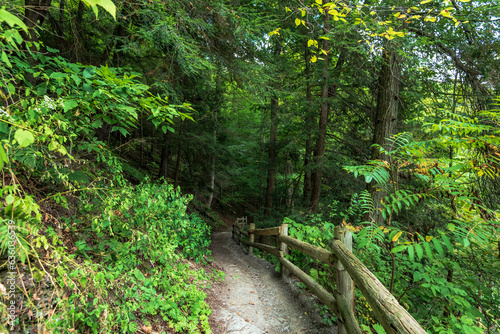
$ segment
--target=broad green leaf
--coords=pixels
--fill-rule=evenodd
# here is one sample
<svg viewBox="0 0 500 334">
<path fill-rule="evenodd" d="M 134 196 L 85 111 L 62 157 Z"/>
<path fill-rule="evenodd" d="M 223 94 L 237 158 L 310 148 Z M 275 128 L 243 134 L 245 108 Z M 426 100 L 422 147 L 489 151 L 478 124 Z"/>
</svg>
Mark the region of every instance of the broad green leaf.
<svg viewBox="0 0 500 334">
<path fill-rule="evenodd" d="M 463 241 L 464 247 L 468 247 L 470 245 L 470 241 L 466 238 L 464 238 Z"/>
<path fill-rule="evenodd" d="M 391 251 L 391 253 L 397 253 L 402 251 L 406 249 L 407 247 L 408 249 L 408 245 L 401 245 L 394 247 Z"/>
<path fill-rule="evenodd" d="M 64 112 L 66 112 L 72 109 L 73 109 L 78 106 L 78 102 L 75 100 L 64 100 Z"/>
<path fill-rule="evenodd" d="M 443 233 L 442 237 L 445 245 L 450 252 L 453 252 L 453 246 L 448 237 L 444 234 Z"/>
<path fill-rule="evenodd" d="M 2 50 L 1 58 L 4 63 L 6 63 L 7 67 L 12 68 L 12 65 L 9 59 L 8 58 L 7 54 L 3 51 Z"/>
<path fill-rule="evenodd" d="M 9 91 L 9 94 L 15 94 L 16 90 L 15 91 L 15 86 L 13 84 L 9 82 L 7 86 Z"/>
<path fill-rule="evenodd" d="M 408 248 L 408 252 L 409 258 L 411 262 L 415 262 L 414 250 L 413 246 L 409 247 Z"/>
<path fill-rule="evenodd" d="M 114 3 L 110 0 L 83 0 L 84 3 L 91 7 L 97 18 L 98 16 L 98 12 L 97 7 L 98 5 L 105 9 L 108 13 L 112 15 L 115 20 L 116 20 L 116 7 Z"/>
<path fill-rule="evenodd" d="M 424 248 L 425 250 L 427 255 L 432 262 L 433 260 L 433 255 L 432 250 L 429 243 L 427 242 L 424 243 Z"/>
<path fill-rule="evenodd" d="M 444 252 L 440 243 L 438 239 L 434 238 L 433 240 L 432 238 L 432 241 L 438 253 L 442 256 L 444 256 Z"/>
<path fill-rule="evenodd" d="M 9 12 L 5 10 L 5 6 L 0 9 L 0 22 L 4 22 L 8 24 L 10 27 L 14 27 L 16 25 L 18 26 L 26 32 L 28 32 L 28 29 L 26 25 L 17 17 Z"/>
<path fill-rule="evenodd" d="M 6 196 L 5 200 L 8 206 L 9 205 L 13 203 L 15 199 L 13 195 L 12 194 L 8 194 L 10 195 Z"/>
<path fill-rule="evenodd" d="M 415 250 L 417 255 L 420 261 L 423 257 L 423 250 L 421 245 L 419 244 L 415 244 Z"/>
<path fill-rule="evenodd" d="M 53 72 L 52 74 L 51 72 L 50 78 L 53 79 L 59 79 L 64 78 L 68 76 L 68 74 L 59 72 Z"/>
<path fill-rule="evenodd" d="M 2 170 L 4 165 L 4 163 L 6 163 L 8 162 L 8 158 L 5 151 L 3 146 L 1 144 L 0 147 L 0 170 Z"/>
<path fill-rule="evenodd" d="M 33 143 L 35 139 L 34 138 L 33 134 L 29 131 L 24 130 L 22 129 L 18 129 L 15 134 L 14 137 L 20 147 L 26 147 Z"/>
</svg>

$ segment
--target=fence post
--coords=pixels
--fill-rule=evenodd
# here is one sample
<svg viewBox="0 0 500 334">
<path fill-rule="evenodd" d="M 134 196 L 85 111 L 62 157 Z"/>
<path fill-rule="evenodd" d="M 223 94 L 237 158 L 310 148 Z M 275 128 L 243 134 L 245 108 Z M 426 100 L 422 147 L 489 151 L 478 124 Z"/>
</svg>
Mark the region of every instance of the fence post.
<svg viewBox="0 0 500 334">
<path fill-rule="evenodd" d="M 290 273 L 288 269 L 280 262 L 280 271 L 281 277 L 282 279 L 288 277 Z M 288 254 L 288 247 L 286 243 L 280 242 L 279 248 L 283 257 L 287 254 Z M 288 224 L 282 224 L 281 227 L 280 231 L 280 235 L 283 235 L 288 236 Z M 278 235 L 278 239 L 279 241 L 279 237 Z"/>
<path fill-rule="evenodd" d="M 249 242 L 254 242 L 255 234 L 251 233 L 249 233 Z M 256 226 L 255 223 L 251 223 L 249 226 L 249 230 L 254 230 Z M 251 255 L 253 254 L 253 247 L 251 246 L 249 246 L 248 250 L 248 254 Z"/>
<path fill-rule="evenodd" d="M 337 261 L 336 269 L 337 287 L 337 291 L 340 295 L 344 296 L 346 300 L 350 310 L 354 313 L 354 283 L 352 279 L 341 263 Z M 335 235 L 335 239 L 339 240 L 345 245 L 348 250 L 352 252 L 352 234 L 344 227 L 336 226 L 334 230 Z M 346 328 L 342 322 L 338 322 L 338 334 L 346 334 L 348 333 Z"/>
</svg>

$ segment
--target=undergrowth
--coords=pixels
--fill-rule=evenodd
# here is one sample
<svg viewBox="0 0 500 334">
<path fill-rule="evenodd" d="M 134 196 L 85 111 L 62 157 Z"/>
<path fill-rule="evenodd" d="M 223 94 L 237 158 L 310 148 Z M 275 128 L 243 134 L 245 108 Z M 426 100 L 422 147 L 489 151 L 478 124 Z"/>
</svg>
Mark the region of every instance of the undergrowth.
<svg viewBox="0 0 500 334">
<path fill-rule="evenodd" d="M 8 93 L 0 113 L 0 170 L 2 174 L 2 187 L 0 191 L 0 279 L 1 301 L 0 332 L 11 332 L 35 333 L 114 333 L 159 332 L 210 333 L 208 318 L 211 311 L 205 299 L 210 280 L 219 277 L 217 271 L 209 275 L 202 268 L 209 256 L 210 228 L 198 215 L 185 213 L 192 196 L 184 196 L 169 183 L 154 183 L 120 157 L 115 147 L 135 129 L 140 119 L 149 119 L 165 133 L 174 117 L 191 118 L 177 110 L 186 106 L 169 106 L 167 98 L 149 93 L 150 87 L 141 83 L 136 76 L 122 69 L 75 64 L 57 56 L 50 57 L 41 52 L 19 51 L 22 39 L 18 31 L 11 29 L 2 33 L 11 37 L 0 44 L 9 50 L 9 64 L 0 66 L 0 72 L 6 83 Z M 33 49 L 40 50 L 44 45 L 33 43 Z M 129 180 L 144 180 L 134 187 Z M 107 133 L 107 142 L 102 140 L 102 133 Z M 31 67 L 29 59 L 38 64 Z"/>
</svg>

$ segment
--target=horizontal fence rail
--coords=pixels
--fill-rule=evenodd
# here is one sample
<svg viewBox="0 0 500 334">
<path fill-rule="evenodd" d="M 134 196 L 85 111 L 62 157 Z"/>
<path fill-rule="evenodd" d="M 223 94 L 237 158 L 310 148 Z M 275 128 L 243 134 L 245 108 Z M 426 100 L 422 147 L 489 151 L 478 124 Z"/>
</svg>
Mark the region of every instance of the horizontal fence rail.
<svg viewBox="0 0 500 334">
<path fill-rule="evenodd" d="M 232 237 L 241 245 L 248 246 L 248 253 L 253 254 L 253 247 L 278 257 L 281 275 L 285 277 L 291 274 L 301 281 L 315 295 L 338 317 L 339 334 L 362 334 L 354 312 L 354 287 L 356 286 L 362 293 L 371 307 L 377 319 L 388 334 L 422 334 L 427 333 L 420 325 L 384 286 L 352 252 L 352 234 L 343 227 L 335 226 L 335 238 L 330 242 L 331 251 L 296 239 L 289 236 L 287 223 L 277 227 L 256 229 L 255 224 L 248 224 L 247 217 L 240 218 L 233 224 Z M 288 248 L 294 249 L 335 268 L 337 288 L 332 294 L 284 256 L 288 253 Z M 278 241 L 276 246 L 262 242 L 255 242 L 255 235 L 262 238 L 273 237 Z M 248 240 L 243 239 L 244 235 Z"/>
</svg>

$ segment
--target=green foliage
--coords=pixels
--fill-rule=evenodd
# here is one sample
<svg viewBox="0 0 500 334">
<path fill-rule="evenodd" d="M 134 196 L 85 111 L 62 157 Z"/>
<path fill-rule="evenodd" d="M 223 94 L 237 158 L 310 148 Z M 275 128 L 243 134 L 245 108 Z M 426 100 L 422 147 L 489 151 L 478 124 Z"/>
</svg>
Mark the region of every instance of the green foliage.
<svg viewBox="0 0 500 334">
<path fill-rule="evenodd" d="M 68 312 L 67 322 L 48 324 L 49 328 L 88 328 L 89 332 L 114 331 L 133 334 L 137 329 L 134 319 L 153 315 L 158 316 L 168 323 L 170 328 L 180 332 L 185 331 L 195 333 L 204 332 L 209 333 L 208 317 L 210 310 L 204 300 L 206 295 L 201 289 L 206 287 L 207 276 L 202 269 L 195 269 L 193 265 L 182 258 L 191 258 L 198 262 L 210 254 L 208 248 L 210 238 L 208 228 L 195 216 L 188 216 L 185 212 L 189 198 L 182 196 L 170 186 L 145 183 L 135 188 L 124 187 L 108 196 L 100 206 L 103 215 L 94 217 L 87 230 L 82 230 L 78 220 L 72 224 L 74 229 L 88 236 L 95 234 L 96 238 L 77 241 L 78 252 L 69 257 L 98 260 L 99 265 L 92 265 L 86 260 L 86 266 L 77 265 L 78 270 L 70 273 L 70 268 L 58 268 L 59 274 L 67 269 L 68 277 L 79 280 L 81 292 L 72 294 L 61 306 Z M 88 307 L 90 302 L 93 306 L 90 313 Z M 95 321 L 102 318 L 105 313 L 105 321 Z M 86 208 L 93 211 L 97 208 Z M 113 295 L 108 294 L 115 291 Z"/>
<path fill-rule="evenodd" d="M 136 333 L 141 323 L 156 316 L 153 326 L 179 332 L 210 333 L 208 316 L 211 312 L 205 300 L 209 277 L 200 266 L 210 254 L 208 248 L 210 241 L 209 228 L 198 216 L 186 214 L 186 205 L 192 199 L 183 195 L 171 185 L 154 183 L 148 179 L 134 188 L 127 180 L 127 171 L 136 170 L 122 160 L 112 148 L 113 140 L 129 137 L 142 118 L 148 118 L 165 133 L 176 118 L 191 118 L 179 109 L 192 110 L 187 103 L 175 106 L 168 104 L 166 96 L 153 95 L 149 86 L 142 83 L 138 75 L 121 68 L 85 65 L 70 62 L 56 54 L 57 50 L 46 48 L 51 54 L 39 52 L 43 47 L 41 43 L 29 42 L 30 49 L 20 52 L 21 36 L 16 29 L 5 30 L 2 25 L 2 61 L 0 71 L 5 84 L 1 91 L 3 105 L 0 116 L 0 168 L 4 176 L 0 197 L 2 204 L 0 212 L 0 256 L 8 258 L 11 271 L 19 270 L 33 279 L 34 289 L 45 295 L 45 302 L 41 302 L 34 290 L 24 291 L 26 299 L 23 309 L 37 315 L 34 319 L 18 318 L 15 326 L 36 326 L 60 333 L 73 332 L 99 333 L 104 332 Z M 24 26 L 2 9 L 0 19 L 12 26 Z M 113 4 L 109 1 L 87 1 L 91 6 L 102 5 L 108 12 Z M 10 301 L 3 297 L 2 304 Z M 10 232 L 15 225 L 15 234 Z"/>
<path fill-rule="evenodd" d="M 497 177 L 496 160 L 484 147 L 490 147 L 490 151 L 496 152 L 497 138 L 491 134 L 497 132 L 496 112 L 483 112 L 481 123 L 478 119 L 449 113 L 450 118 L 439 122 L 426 124 L 425 129 L 432 139 L 419 142 L 407 134 L 400 134 L 391 139 L 392 143 L 390 151 L 379 147 L 385 159 L 377 161 L 369 161 L 366 165 L 345 167 L 348 171 L 364 177 L 367 183 L 374 181 L 378 190 L 385 194 L 380 203 L 374 203 L 368 192 L 360 193 L 361 205 L 366 216 L 370 218 L 355 236 L 359 256 L 393 292 L 413 314 L 419 322 L 428 324 L 426 329 L 434 333 L 449 333 L 458 332 L 479 333 L 498 324 L 499 315 L 493 303 L 498 299 L 498 291 L 488 289 L 484 298 L 482 285 L 495 286 L 499 283 L 494 273 L 500 264 L 492 250 L 498 239 L 498 229 L 488 220 L 499 214 L 483 205 L 473 186 L 482 177 Z M 434 221 L 432 225 L 422 224 L 408 217 L 418 212 L 416 204 L 432 210 L 443 207 L 449 218 L 443 220 Z M 378 209 L 384 220 L 381 226 L 373 218 Z M 482 272 L 478 277 L 474 273 Z"/>
<path fill-rule="evenodd" d="M 334 226 L 332 223 L 324 221 L 319 216 L 315 216 L 307 225 L 295 222 L 288 218 L 284 218 L 284 223 L 289 224 L 289 236 L 316 246 L 328 249 L 330 241 L 334 239 Z M 292 262 L 306 272 L 314 279 L 323 286 L 331 291 L 334 291 L 336 281 L 334 272 L 329 265 L 324 264 L 320 261 L 314 259 L 300 252 L 291 251 L 288 256 L 291 262 Z"/>
</svg>

